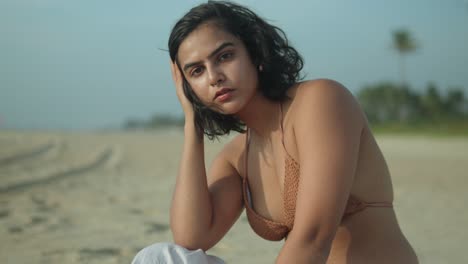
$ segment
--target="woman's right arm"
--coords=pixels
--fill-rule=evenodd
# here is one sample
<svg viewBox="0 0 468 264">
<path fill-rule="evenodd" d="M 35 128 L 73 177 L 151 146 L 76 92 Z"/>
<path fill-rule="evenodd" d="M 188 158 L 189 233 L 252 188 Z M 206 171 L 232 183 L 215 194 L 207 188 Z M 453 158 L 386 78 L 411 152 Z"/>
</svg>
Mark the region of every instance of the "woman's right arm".
<svg viewBox="0 0 468 264">
<path fill-rule="evenodd" d="M 226 233 L 238 218 L 242 210 L 242 204 L 241 179 L 237 171 L 232 165 L 229 156 L 235 144 L 228 144 L 212 163 L 208 178 L 206 174 L 203 136 L 197 132 L 194 122 L 194 114 L 191 106 L 182 91 L 181 76 L 176 65 L 172 64 L 173 75 L 176 85 L 177 93 L 185 114 L 184 139 L 183 150 L 171 207 L 170 222 L 175 243 L 187 248 L 207 250 L 216 244 Z"/>
</svg>

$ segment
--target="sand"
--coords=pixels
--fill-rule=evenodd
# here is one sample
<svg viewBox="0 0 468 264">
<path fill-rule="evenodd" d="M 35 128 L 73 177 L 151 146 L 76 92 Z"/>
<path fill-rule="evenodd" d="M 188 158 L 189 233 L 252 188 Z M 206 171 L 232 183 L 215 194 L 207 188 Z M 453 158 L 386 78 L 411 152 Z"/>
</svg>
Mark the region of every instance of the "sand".
<svg viewBox="0 0 468 264">
<path fill-rule="evenodd" d="M 168 224 L 169 220 L 168 212 L 182 145 L 183 135 L 180 130 L 164 130 L 152 132 L 83 132 L 77 133 L 0 131 L 0 263 L 8 264 L 37 263 L 51 264 L 60 263 L 129 263 L 138 250 L 152 243 L 172 240 Z M 395 193 L 395 207 L 401 227 L 420 258 L 421 263 L 468 263 L 466 252 L 468 213 L 464 206 L 468 199 L 468 138 L 430 138 L 411 136 L 378 136 L 377 139 L 387 159 L 393 178 Z M 227 263 L 272 263 L 281 247 L 281 242 L 268 242 L 254 235 L 243 214 L 236 224 L 223 240 L 209 252 L 225 259 Z M 219 150 L 226 140 L 206 145 L 208 163 Z"/>
</svg>

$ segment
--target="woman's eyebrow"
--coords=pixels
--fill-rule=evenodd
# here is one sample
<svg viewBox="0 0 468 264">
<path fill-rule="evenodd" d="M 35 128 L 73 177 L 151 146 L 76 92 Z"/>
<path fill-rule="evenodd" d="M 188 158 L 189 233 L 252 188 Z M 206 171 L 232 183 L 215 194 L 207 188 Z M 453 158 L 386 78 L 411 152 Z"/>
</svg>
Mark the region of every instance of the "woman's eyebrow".
<svg viewBox="0 0 468 264">
<path fill-rule="evenodd" d="M 212 57 L 220 51 L 226 47 L 230 46 L 234 46 L 234 43 L 230 42 L 226 42 L 222 44 L 209 54 L 208 58 L 210 58 Z M 202 61 L 198 61 L 194 62 L 191 62 L 184 65 L 183 70 L 184 71 L 185 71 L 191 67 L 195 65 L 200 63 Z"/>
</svg>

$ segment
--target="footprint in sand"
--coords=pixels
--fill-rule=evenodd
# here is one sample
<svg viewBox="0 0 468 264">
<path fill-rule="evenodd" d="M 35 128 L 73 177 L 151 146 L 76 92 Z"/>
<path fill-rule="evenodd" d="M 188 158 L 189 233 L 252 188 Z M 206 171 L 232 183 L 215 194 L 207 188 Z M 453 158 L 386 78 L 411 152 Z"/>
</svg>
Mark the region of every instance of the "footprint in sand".
<svg viewBox="0 0 468 264">
<path fill-rule="evenodd" d="M 10 214 L 10 210 L 6 209 L 2 209 L 4 210 L 0 210 L 0 219 L 8 217 Z"/>
<path fill-rule="evenodd" d="M 32 216 L 31 219 L 29 226 L 33 226 L 47 222 L 48 218 L 41 216 Z"/>
<path fill-rule="evenodd" d="M 58 203 L 49 201 L 48 202 L 47 198 L 38 196 L 37 195 L 33 195 L 30 197 L 31 201 L 38 207 L 36 207 L 39 212 L 49 212 L 53 211 L 59 207 Z"/>
<path fill-rule="evenodd" d="M 80 249 L 79 253 L 80 257 L 80 260 L 87 260 L 99 258 L 113 257 L 120 256 L 121 254 L 121 249 L 117 248 L 96 248 L 98 249 L 82 248 L 84 249 Z"/>
<path fill-rule="evenodd" d="M 55 218 L 51 220 L 48 224 L 46 228 L 48 232 L 53 232 L 60 229 L 65 230 L 73 228 L 73 223 L 71 219 L 69 218 L 63 217 L 59 217 L 61 218 Z"/>
<path fill-rule="evenodd" d="M 146 233 L 159 233 L 167 231 L 169 229 L 169 225 L 165 224 L 163 224 L 155 222 L 150 222 L 152 223 L 146 223 L 147 228 Z"/>
<path fill-rule="evenodd" d="M 39 228 L 48 222 L 49 219 L 45 217 L 41 216 L 32 216 L 29 222 L 18 225 L 18 224 L 8 227 L 8 232 L 12 234 L 25 232 L 33 228 L 39 227 Z"/>
<path fill-rule="evenodd" d="M 22 227 L 18 226 L 12 226 L 8 228 L 9 233 L 21 233 L 25 230 Z"/>
<path fill-rule="evenodd" d="M 138 208 L 132 208 L 128 211 L 132 214 L 139 214 L 137 215 L 143 214 L 143 210 Z"/>
</svg>

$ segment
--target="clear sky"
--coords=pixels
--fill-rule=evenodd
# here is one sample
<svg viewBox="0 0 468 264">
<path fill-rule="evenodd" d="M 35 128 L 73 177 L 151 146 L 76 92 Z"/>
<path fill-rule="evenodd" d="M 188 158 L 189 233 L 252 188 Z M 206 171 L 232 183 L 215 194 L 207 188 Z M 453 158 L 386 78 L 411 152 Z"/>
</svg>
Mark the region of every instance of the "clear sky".
<svg viewBox="0 0 468 264">
<path fill-rule="evenodd" d="M 200 1 L 110 0 L 0 0 L 0 128 L 31 129 L 86 129 L 118 127 L 129 117 L 145 119 L 157 112 L 182 115 L 171 80 L 167 52 L 158 49 L 166 49 L 170 29 L 178 18 Z M 406 57 L 407 79 L 412 88 L 420 90 L 431 80 L 442 88 L 456 86 L 464 88 L 468 96 L 468 0 L 361 0 L 357 1 L 337 0 L 296 0 L 282 1 L 260 0 L 239 0 L 238 3 L 245 4 L 274 24 L 284 29 L 292 43 L 304 57 L 306 78 L 331 78 L 337 80 L 354 92 L 364 85 L 384 80 L 399 81 L 397 55 L 391 48 L 391 34 L 395 29 L 408 28 L 420 45 L 420 50 Z"/>
</svg>

